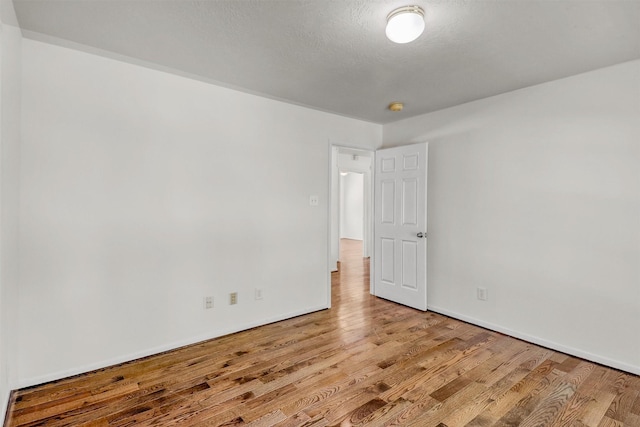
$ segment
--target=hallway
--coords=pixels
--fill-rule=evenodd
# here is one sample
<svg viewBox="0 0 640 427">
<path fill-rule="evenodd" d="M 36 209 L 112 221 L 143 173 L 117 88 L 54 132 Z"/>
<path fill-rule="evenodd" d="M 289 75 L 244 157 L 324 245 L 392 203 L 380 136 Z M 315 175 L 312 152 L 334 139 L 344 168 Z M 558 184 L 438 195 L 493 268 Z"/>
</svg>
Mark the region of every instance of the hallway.
<svg viewBox="0 0 640 427">
<path fill-rule="evenodd" d="M 351 298 L 355 298 L 362 301 L 371 299 L 369 292 L 369 279 L 370 275 L 369 264 L 369 258 L 362 258 L 362 241 L 349 239 L 340 239 L 340 256 L 339 271 L 332 273 L 332 307 L 339 303 L 347 295 Z"/>
</svg>

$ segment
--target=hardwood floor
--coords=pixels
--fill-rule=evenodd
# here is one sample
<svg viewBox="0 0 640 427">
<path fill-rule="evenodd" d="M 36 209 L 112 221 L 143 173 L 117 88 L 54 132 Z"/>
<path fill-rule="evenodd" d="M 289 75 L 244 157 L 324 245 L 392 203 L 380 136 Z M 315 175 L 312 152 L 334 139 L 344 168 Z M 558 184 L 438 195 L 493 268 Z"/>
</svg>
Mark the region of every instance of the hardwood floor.
<svg viewBox="0 0 640 427">
<path fill-rule="evenodd" d="M 341 269 L 333 275 L 333 308 L 209 341 L 118 366 L 16 392 L 12 398 L 7 425 L 12 426 L 266 426 L 408 426 L 436 427 L 537 426 L 640 426 L 640 378 L 430 312 L 424 313 L 372 297 L 368 292 L 368 261 L 361 258 L 360 242 L 344 240 Z"/>
</svg>

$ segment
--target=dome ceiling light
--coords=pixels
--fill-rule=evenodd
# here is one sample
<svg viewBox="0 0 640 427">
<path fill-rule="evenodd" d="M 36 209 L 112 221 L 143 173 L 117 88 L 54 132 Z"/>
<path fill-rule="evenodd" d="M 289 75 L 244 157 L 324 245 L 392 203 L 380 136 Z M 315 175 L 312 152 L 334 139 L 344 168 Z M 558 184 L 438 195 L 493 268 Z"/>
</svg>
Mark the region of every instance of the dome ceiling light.
<svg viewBox="0 0 640 427">
<path fill-rule="evenodd" d="M 401 44 L 408 43 L 415 40 L 423 33 L 425 27 L 424 14 L 424 10 L 418 6 L 415 5 L 411 6 L 405 6 L 394 10 L 387 16 L 386 37 L 393 42 Z"/>
</svg>

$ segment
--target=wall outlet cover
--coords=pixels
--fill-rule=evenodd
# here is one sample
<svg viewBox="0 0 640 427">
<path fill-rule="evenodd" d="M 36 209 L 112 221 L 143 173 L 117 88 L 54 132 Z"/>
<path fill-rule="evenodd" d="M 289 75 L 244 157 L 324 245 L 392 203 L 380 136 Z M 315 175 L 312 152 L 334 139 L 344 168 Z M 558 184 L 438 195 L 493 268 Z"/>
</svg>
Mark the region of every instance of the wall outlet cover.
<svg viewBox="0 0 640 427">
<path fill-rule="evenodd" d="M 209 309 L 213 308 L 213 297 L 209 296 L 207 297 L 203 297 L 203 308 L 205 309 Z"/>
</svg>

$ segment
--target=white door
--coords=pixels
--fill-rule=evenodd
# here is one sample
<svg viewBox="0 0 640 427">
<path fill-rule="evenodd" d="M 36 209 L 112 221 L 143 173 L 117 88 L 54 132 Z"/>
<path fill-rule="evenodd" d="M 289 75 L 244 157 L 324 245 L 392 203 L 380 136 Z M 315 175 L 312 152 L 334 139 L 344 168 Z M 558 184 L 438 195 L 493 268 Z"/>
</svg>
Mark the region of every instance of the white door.
<svg viewBox="0 0 640 427">
<path fill-rule="evenodd" d="M 375 190 L 374 263 L 374 294 L 379 297 L 391 300 L 423 311 L 427 311 L 427 237 L 427 142 L 376 151 Z"/>
</svg>

